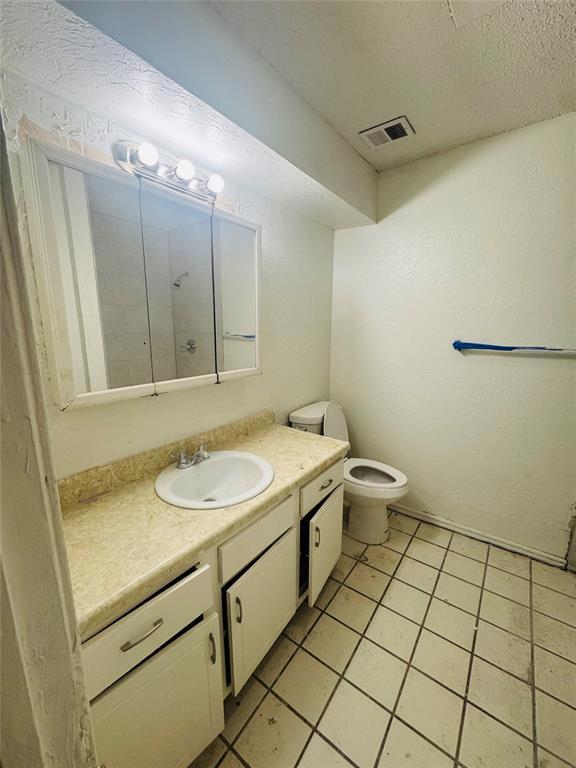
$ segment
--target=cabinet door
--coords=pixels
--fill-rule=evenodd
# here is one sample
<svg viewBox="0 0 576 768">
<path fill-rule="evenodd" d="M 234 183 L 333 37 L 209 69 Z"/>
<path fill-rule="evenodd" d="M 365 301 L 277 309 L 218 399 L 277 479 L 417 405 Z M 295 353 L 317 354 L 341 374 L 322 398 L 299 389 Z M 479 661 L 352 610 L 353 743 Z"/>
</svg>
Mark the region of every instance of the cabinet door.
<svg viewBox="0 0 576 768">
<path fill-rule="evenodd" d="M 341 554 L 343 514 L 343 488 L 341 484 L 327 499 L 311 519 L 309 525 L 309 570 L 308 603 L 311 607 L 314 604 L 330 574 Z"/>
<path fill-rule="evenodd" d="M 98 761 L 110 768 L 185 768 L 214 739 L 224 726 L 223 704 L 222 667 L 219 655 L 220 643 L 218 614 L 214 615 L 169 644 L 101 694 L 91 705 L 93 727 Z"/>
<path fill-rule="evenodd" d="M 297 540 L 295 528 L 291 528 L 242 576 L 226 590 L 228 611 L 229 642 L 231 651 L 233 693 L 237 694 L 281 632 L 295 611 L 297 598 Z"/>
</svg>

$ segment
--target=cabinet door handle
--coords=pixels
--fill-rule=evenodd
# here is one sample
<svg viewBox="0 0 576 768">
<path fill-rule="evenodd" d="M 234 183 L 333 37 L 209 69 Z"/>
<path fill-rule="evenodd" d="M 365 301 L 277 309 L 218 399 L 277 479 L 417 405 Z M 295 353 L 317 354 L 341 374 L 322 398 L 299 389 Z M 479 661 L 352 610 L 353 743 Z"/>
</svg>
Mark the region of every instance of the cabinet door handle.
<svg viewBox="0 0 576 768">
<path fill-rule="evenodd" d="M 324 490 L 330 486 L 334 481 L 331 477 L 327 482 L 320 486 L 319 490 L 321 491 Z"/>
<path fill-rule="evenodd" d="M 128 641 L 121 646 L 121 651 L 125 652 L 133 648 L 138 645 L 155 632 L 164 624 L 163 618 L 160 618 L 154 622 L 152 628 L 143 635 L 138 639 L 134 641 Z"/>
<path fill-rule="evenodd" d="M 238 624 L 242 623 L 243 614 L 241 601 L 239 597 L 236 597 L 235 600 L 237 608 L 237 613 L 236 620 Z"/>
<path fill-rule="evenodd" d="M 210 632 L 209 635 L 209 640 L 211 648 L 210 657 L 210 662 L 213 664 L 217 663 L 216 662 L 216 644 L 214 636 L 212 632 Z"/>
<path fill-rule="evenodd" d="M 315 527 L 315 532 L 316 536 L 315 543 L 315 548 L 319 548 L 321 539 L 321 531 L 319 527 Z"/>
</svg>

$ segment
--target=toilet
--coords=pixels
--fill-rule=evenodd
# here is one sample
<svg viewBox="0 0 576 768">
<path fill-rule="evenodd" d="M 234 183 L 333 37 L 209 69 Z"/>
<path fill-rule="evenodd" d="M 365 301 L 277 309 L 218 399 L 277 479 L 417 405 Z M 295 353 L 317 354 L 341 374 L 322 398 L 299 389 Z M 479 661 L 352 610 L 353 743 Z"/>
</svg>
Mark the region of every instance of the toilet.
<svg viewBox="0 0 576 768">
<path fill-rule="evenodd" d="M 351 537 L 367 544 L 381 544 L 389 538 L 387 506 L 403 497 L 408 492 L 408 480 L 405 474 L 391 466 L 374 460 L 361 458 L 346 458 L 344 462 L 344 500 L 349 506 L 349 513 L 347 531 Z M 319 401 L 294 411 L 289 416 L 291 427 L 301 430 L 323 435 L 345 441 L 349 440 L 347 425 L 342 407 L 335 401 Z"/>
</svg>

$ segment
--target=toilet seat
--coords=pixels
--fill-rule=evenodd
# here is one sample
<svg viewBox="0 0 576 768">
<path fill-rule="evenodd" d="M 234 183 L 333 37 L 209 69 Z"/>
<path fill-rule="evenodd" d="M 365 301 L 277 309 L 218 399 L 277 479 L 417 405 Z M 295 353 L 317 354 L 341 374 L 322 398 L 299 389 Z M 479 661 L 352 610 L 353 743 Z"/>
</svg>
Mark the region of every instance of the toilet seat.
<svg viewBox="0 0 576 768">
<path fill-rule="evenodd" d="M 357 458 L 351 458 L 344 461 L 344 480 L 352 487 L 356 486 L 360 490 L 383 492 L 386 496 L 388 491 L 395 491 L 405 488 L 409 482 L 406 475 L 399 470 L 389 465 L 369 459 Z"/>
</svg>

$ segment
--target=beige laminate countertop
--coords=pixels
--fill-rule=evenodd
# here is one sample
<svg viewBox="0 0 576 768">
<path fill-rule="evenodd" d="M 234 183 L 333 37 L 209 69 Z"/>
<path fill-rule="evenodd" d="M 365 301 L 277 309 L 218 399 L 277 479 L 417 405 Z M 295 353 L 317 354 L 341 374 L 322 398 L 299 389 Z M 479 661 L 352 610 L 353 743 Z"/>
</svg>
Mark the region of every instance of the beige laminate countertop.
<svg viewBox="0 0 576 768">
<path fill-rule="evenodd" d="M 127 612 L 194 564 L 201 552 L 226 540 L 346 454 L 348 443 L 303 432 L 274 424 L 270 424 L 242 438 L 218 445 L 218 450 L 246 450 L 267 459 L 274 467 L 275 477 L 271 485 L 259 496 L 235 506 L 212 510 L 191 510 L 174 507 L 157 497 L 154 488 L 156 473 L 132 482 L 89 501 L 76 504 L 64 512 L 64 529 L 80 636 L 84 641 Z"/>
</svg>

